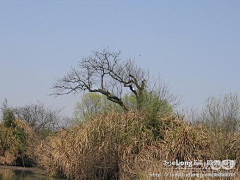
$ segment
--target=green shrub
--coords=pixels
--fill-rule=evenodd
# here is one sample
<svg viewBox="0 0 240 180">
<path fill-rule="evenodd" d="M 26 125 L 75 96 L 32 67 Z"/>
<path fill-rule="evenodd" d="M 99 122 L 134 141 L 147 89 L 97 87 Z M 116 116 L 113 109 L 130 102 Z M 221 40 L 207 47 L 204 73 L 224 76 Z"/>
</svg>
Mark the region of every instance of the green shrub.
<svg viewBox="0 0 240 180">
<path fill-rule="evenodd" d="M 3 123 L 5 127 L 9 127 L 14 126 L 14 121 L 15 117 L 14 114 L 12 110 L 8 108 L 7 108 L 3 110 Z"/>
<path fill-rule="evenodd" d="M 5 123 L 0 124 L 0 164 L 7 165 L 27 166 L 31 166 L 35 165 L 34 144 L 36 145 L 37 141 L 33 131 L 27 124 L 22 121 L 18 119 L 14 119 L 12 122 L 10 127 L 6 127 Z M 14 124 L 14 126 L 11 125 Z"/>
</svg>

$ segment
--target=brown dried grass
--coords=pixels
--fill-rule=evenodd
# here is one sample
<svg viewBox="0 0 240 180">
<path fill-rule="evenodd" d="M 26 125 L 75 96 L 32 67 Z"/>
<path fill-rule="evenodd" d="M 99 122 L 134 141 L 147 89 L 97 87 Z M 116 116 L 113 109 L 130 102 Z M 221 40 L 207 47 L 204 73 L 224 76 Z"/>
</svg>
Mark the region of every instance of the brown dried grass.
<svg viewBox="0 0 240 180">
<path fill-rule="evenodd" d="M 218 156 L 214 146 L 214 140 L 209 132 L 202 126 L 193 126 L 176 118 L 175 116 L 171 116 L 164 118 L 157 117 L 154 121 L 157 121 L 158 127 L 150 126 L 151 117 L 146 114 L 141 114 L 137 112 L 121 113 L 113 112 L 109 114 L 104 114 L 90 121 L 84 123 L 79 126 L 73 126 L 68 129 L 59 131 L 49 137 L 39 147 L 37 152 L 40 155 L 38 159 L 40 164 L 52 174 L 56 175 L 60 175 L 69 179 L 146 179 L 150 172 L 159 171 L 163 168 L 163 160 L 194 160 L 199 159 L 203 160 L 212 158 Z M 235 150 L 231 152 L 238 152 L 235 145 Z M 156 131 L 160 132 L 156 138 Z M 232 153 L 234 157 L 237 154 Z"/>
</svg>

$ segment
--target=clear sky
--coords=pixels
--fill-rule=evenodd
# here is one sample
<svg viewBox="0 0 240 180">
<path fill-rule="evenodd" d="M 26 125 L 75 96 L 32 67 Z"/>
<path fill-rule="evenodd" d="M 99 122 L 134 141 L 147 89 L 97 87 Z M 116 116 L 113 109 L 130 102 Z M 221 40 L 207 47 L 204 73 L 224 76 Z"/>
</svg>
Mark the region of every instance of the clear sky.
<svg viewBox="0 0 240 180">
<path fill-rule="evenodd" d="M 57 78 L 61 77 L 84 56 L 90 55 L 93 50 L 98 50 L 106 46 L 113 50 L 122 50 L 122 56 L 134 58 L 139 65 L 156 74 L 160 71 L 164 80 L 168 82 L 174 92 L 181 94 L 185 100 L 181 107 L 201 107 L 208 96 L 213 95 L 218 96 L 225 93 L 234 92 L 239 92 L 240 88 L 240 0 L 167 0 L 163 1 L 157 0 L 81 0 L 74 1 L 60 0 L 34 0 L 30 1 L 20 0 L 0 0 L 0 103 L 6 98 L 11 106 L 19 106 L 40 101 L 55 108 L 65 107 L 64 113 L 68 116 L 72 114 L 75 103 L 80 100 L 80 96 L 68 95 L 55 98 L 47 95 L 53 92 L 50 88 Z"/>
</svg>

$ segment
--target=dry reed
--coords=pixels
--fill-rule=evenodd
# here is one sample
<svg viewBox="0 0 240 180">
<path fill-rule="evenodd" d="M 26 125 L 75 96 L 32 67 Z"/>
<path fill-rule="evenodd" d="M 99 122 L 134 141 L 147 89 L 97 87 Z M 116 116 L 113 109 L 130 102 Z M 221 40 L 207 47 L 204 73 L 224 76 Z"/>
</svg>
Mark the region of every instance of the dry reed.
<svg viewBox="0 0 240 180">
<path fill-rule="evenodd" d="M 137 112 L 121 113 L 114 112 L 101 115 L 78 126 L 74 126 L 64 130 L 60 130 L 46 139 L 38 148 L 37 153 L 40 155 L 38 159 L 40 165 L 46 169 L 54 175 L 59 175 L 71 179 L 144 179 L 149 178 L 149 173 L 163 170 L 163 160 L 193 160 L 200 159 L 204 160 L 219 156 L 218 151 L 215 152 L 214 141 L 207 129 L 200 125 L 194 126 L 182 121 L 173 116 L 162 118 L 158 117 L 154 119 L 158 126 L 156 127 L 150 125 L 151 117 Z M 235 145 L 231 150 L 232 158 L 236 158 L 239 149 Z M 236 144 L 240 142 L 235 138 L 232 142 Z"/>
</svg>

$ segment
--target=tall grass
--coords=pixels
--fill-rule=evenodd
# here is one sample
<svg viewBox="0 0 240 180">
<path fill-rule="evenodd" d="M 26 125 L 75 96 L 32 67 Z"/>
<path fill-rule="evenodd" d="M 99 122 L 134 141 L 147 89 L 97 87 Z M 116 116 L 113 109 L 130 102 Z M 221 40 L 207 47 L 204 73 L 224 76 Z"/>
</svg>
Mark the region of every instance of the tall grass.
<svg viewBox="0 0 240 180">
<path fill-rule="evenodd" d="M 201 124 L 196 124 L 192 125 L 178 118 L 174 115 L 163 116 L 153 115 L 150 113 L 140 113 L 136 111 L 125 113 L 114 112 L 102 114 L 78 125 L 56 131 L 41 142 L 29 125 L 18 119 L 14 119 L 11 126 L 6 126 L 0 123 L 0 163 L 6 165 L 13 165 L 28 166 L 37 165 L 45 169 L 52 175 L 70 179 L 102 179 L 106 180 L 129 179 L 149 179 L 151 173 L 156 172 L 156 173 L 173 172 L 173 169 L 164 170 L 163 160 L 172 161 L 187 161 L 217 159 L 233 159 L 237 160 L 237 168 L 239 168 L 240 146 L 240 134 L 236 132 L 230 136 L 223 131 L 216 132 Z M 171 177 L 165 177 L 166 180 Z"/>
<path fill-rule="evenodd" d="M 169 116 L 164 118 L 155 116 L 154 121 L 151 116 L 147 114 L 141 114 L 137 112 L 121 113 L 113 112 L 108 114 L 104 114 L 97 117 L 78 126 L 74 126 L 65 130 L 61 130 L 50 136 L 41 145 L 38 149 L 39 159 L 39 164 L 53 174 L 72 179 L 144 179 L 149 176 L 149 172 L 158 171 L 162 169 L 164 160 L 202 160 L 213 159 L 217 157 L 222 158 L 231 158 L 236 159 L 239 154 L 239 148 L 235 145 L 240 143 L 236 136 L 231 139 L 233 147 L 229 147 L 227 151 L 230 157 L 217 149 L 226 147 L 217 147 L 215 141 L 211 133 L 203 125 L 190 125 L 186 122 L 178 120 L 176 116 Z"/>
</svg>

